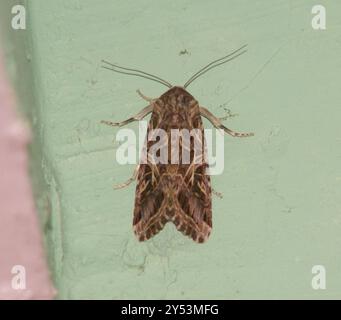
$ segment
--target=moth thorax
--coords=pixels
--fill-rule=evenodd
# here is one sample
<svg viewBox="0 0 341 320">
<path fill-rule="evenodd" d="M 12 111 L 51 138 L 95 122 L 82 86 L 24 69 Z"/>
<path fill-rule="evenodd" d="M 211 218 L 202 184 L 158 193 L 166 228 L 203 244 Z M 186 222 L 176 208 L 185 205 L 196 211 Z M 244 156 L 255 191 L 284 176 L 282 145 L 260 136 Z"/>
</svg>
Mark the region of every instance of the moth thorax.
<svg viewBox="0 0 341 320">
<path fill-rule="evenodd" d="M 168 165 L 167 169 L 167 173 L 171 174 L 169 175 L 173 175 L 177 174 L 178 170 L 178 165 L 176 164 L 171 164 L 169 165 Z"/>
</svg>

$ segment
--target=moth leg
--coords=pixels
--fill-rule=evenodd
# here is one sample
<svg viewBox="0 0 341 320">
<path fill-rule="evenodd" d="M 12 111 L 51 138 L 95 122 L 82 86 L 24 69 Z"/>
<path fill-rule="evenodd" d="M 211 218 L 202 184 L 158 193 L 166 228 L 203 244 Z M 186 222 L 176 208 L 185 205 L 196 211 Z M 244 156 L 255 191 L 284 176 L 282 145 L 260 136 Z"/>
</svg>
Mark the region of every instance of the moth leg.
<svg viewBox="0 0 341 320">
<path fill-rule="evenodd" d="M 227 116 L 217 118 L 221 121 L 224 121 L 228 119 L 229 118 L 231 117 L 227 115 Z"/>
<path fill-rule="evenodd" d="M 140 165 L 137 165 L 134 170 L 133 174 L 126 182 L 119 184 L 113 186 L 113 187 L 115 190 L 120 189 L 122 189 L 128 186 L 135 180 L 136 180 L 138 172 L 139 166 Z"/>
<path fill-rule="evenodd" d="M 147 115 L 154 110 L 152 105 L 149 105 L 141 110 L 139 113 L 121 122 L 115 122 L 103 120 L 102 119 L 101 123 L 104 124 L 115 127 L 118 126 L 120 127 L 125 125 L 131 122 L 135 121 L 139 121 L 141 120 Z"/>
<path fill-rule="evenodd" d="M 242 133 L 236 132 L 226 127 L 221 123 L 220 119 L 214 116 L 210 111 L 203 107 L 200 107 L 200 115 L 208 119 L 215 127 L 219 129 L 223 129 L 225 132 L 234 137 L 245 137 L 252 136 L 255 134 L 253 133 Z"/>
<path fill-rule="evenodd" d="M 212 188 L 213 189 L 211 189 L 213 194 L 219 198 L 222 199 L 223 198 L 223 194 L 219 192 Z"/>
<path fill-rule="evenodd" d="M 136 91 L 141 98 L 151 103 L 155 100 L 155 99 L 145 96 L 139 89 Z"/>
<path fill-rule="evenodd" d="M 225 117 L 220 117 L 219 119 L 220 121 L 224 121 L 228 119 L 239 115 L 237 114 L 233 114 L 230 109 L 225 110 L 227 111 L 227 115 L 223 116 Z"/>
</svg>

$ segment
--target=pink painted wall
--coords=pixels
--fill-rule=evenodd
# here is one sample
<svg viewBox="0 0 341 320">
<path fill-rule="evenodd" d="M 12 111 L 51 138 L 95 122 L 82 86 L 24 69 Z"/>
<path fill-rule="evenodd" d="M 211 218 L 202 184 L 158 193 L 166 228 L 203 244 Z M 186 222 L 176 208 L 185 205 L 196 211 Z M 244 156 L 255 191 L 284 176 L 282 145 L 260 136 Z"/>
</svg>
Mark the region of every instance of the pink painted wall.
<svg viewBox="0 0 341 320">
<path fill-rule="evenodd" d="M 16 98 L 6 78 L 3 60 L 0 53 L 0 183 L 0 299 L 51 299 L 55 294 L 50 278 L 42 244 L 39 223 L 34 204 L 31 187 L 27 171 L 28 163 L 26 148 L 30 140 L 29 130 L 19 118 L 15 110 Z"/>
</svg>

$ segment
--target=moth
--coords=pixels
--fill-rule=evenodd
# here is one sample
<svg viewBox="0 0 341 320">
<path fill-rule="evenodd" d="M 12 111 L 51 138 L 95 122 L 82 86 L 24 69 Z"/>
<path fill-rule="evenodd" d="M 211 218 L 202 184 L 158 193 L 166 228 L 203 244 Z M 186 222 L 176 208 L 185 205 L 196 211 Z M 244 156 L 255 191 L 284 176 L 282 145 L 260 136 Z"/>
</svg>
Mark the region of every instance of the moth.
<svg viewBox="0 0 341 320">
<path fill-rule="evenodd" d="M 191 143 L 190 148 L 190 159 L 189 163 L 172 163 L 170 156 L 166 163 L 156 164 L 147 159 L 147 163 L 138 163 L 132 177 L 124 183 L 116 187 L 124 188 L 137 179 L 136 191 L 133 218 L 133 229 L 138 241 L 146 241 L 161 231 L 167 222 L 173 222 L 178 231 L 191 238 L 198 243 L 203 243 L 209 238 L 212 227 L 212 190 L 210 177 L 206 172 L 208 167 L 205 150 L 203 148 L 203 160 L 200 164 L 195 161 Z M 122 67 L 103 60 L 104 65 L 102 67 L 115 72 L 142 77 L 157 82 L 166 86 L 169 89 L 158 98 L 148 98 L 137 89 L 138 94 L 149 104 L 135 115 L 121 122 L 101 121 L 102 123 L 110 126 L 119 127 L 126 125 L 134 121 L 140 121 L 151 113 L 151 116 L 147 130 L 147 137 L 151 130 L 164 129 L 169 138 L 172 129 L 198 129 L 201 138 L 194 135 L 194 139 L 204 139 L 204 130 L 202 117 L 206 118 L 217 128 L 234 137 L 249 137 L 254 133 L 238 133 L 224 126 L 219 118 L 213 115 L 209 110 L 204 107 L 187 91 L 187 87 L 206 72 L 237 57 L 246 52 L 246 44 L 231 53 L 206 65 L 197 72 L 182 86 L 173 86 L 169 82 L 149 73 L 135 69 Z M 147 155 L 152 145 L 148 140 L 147 145 Z M 183 140 L 179 140 L 180 146 Z"/>
</svg>

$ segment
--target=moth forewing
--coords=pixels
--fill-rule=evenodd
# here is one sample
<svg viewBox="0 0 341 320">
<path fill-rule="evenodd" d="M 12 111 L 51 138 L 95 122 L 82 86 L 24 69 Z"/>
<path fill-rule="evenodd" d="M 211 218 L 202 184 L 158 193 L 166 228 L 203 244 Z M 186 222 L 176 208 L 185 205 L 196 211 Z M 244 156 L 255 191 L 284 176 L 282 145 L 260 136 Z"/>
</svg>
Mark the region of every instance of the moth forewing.
<svg viewBox="0 0 341 320">
<path fill-rule="evenodd" d="M 145 164 L 140 164 L 137 183 L 134 213 L 134 231 L 140 241 L 147 240 L 161 230 L 167 222 L 173 222 L 177 229 L 197 242 L 204 242 L 209 236 L 212 227 L 211 208 L 211 192 L 210 177 L 206 174 L 207 163 L 202 161 L 205 157 L 203 154 L 202 141 L 204 134 L 198 103 L 186 90 L 180 87 L 173 87 L 154 102 L 153 110 L 147 131 L 147 135 L 157 129 L 162 129 L 167 135 L 168 139 L 162 139 L 157 143 L 169 143 L 171 151 L 179 151 L 177 155 L 177 161 L 173 162 L 172 152 L 168 153 L 167 163 L 153 163 L 149 161 Z M 147 140 L 147 153 L 155 151 L 155 143 Z M 179 135 L 174 139 L 175 128 Z M 170 148 L 166 147 L 160 148 L 165 150 Z M 178 148 L 174 146 L 178 143 Z"/>
</svg>

